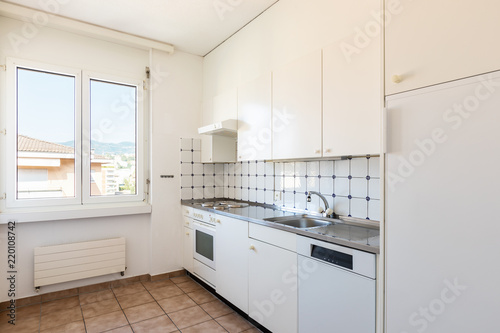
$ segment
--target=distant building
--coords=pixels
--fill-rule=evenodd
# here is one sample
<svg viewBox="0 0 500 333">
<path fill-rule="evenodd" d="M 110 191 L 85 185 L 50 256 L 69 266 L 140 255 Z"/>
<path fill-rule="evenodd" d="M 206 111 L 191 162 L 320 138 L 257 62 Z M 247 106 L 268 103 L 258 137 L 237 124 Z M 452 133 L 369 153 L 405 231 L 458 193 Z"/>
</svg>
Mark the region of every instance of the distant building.
<svg viewBox="0 0 500 333">
<path fill-rule="evenodd" d="M 75 196 L 75 155 L 74 148 L 21 135 L 18 135 L 18 167 L 17 180 L 18 188 L 17 195 L 19 199 L 28 198 L 69 197 Z M 114 167 L 111 161 L 100 155 L 92 155 L 91 172 L 91 195 L 105 195 L 110 193 L 110 189 L 118 188 L 113 186 L 113 178 L 107 176 L 114 173 Z"/>
</svg>

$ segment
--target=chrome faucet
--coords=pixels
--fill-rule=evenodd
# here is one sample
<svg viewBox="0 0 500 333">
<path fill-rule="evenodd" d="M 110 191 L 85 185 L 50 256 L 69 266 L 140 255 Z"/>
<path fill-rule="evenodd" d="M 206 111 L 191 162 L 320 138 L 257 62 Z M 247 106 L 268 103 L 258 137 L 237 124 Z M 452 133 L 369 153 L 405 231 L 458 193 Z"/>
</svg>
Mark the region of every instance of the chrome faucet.
<svg viewBox="0 0 500 333">
<path fill-rule="evenodd" d="M 319 196 L 322 200 L 325 206 L 325 209 L 323 213 L 322 211 L 323 216 L 328 217 L 334 217 L 333 209 L 332 211 L 330 208 L 328 202 L 324 196 L 320 193 L 316 191 L 309 191 L 307 197 L 307 202 L 311 202 L 311 195 L 314 194 Z"/>
</svg>

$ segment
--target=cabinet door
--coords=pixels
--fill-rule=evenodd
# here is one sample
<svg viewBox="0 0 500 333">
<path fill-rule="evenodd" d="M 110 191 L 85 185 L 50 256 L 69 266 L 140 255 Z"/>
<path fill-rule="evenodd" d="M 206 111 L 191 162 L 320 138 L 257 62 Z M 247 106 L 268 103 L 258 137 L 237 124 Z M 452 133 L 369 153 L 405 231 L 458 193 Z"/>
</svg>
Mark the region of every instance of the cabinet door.
<svg viewBox="0 0 500 333">
<path fill-rule="evenodd" d="M 249 316 L 270 330 L 275 333 L 290 333 L 297 332 L 297 313 L 298 309 L 297 298 L 297 254 L 293 252 L 262 242 L 253 239 L 249 239 L 249 286 L 248 290 L 249 296 Z"/>
<path fill-rule="evenodd" d="M 218 95 L 213 98 L 213 117 L 212 119 L 213 123 L 226 120 L 231 119 L 237 119 L 237 89 L 235 88 L 224 92 Z"/>
<path fill-rule="evenodd" d="M 358 54 L 346 55 L 346 50 L 338 46 L 347 41 L 342 38 L 337 42 L 328 46 L 323 49 L 323 157 L 354 155 L 380 154 L 380 123 L 382 103 L 381 70 L 381 39 L 380 34 L 373 38 L 370 44 Z M 338 18 L 342 25 L 351 29 L 364 24 L 371 18 L 369 14 L 380 10 L 380 2 L 372 0 L 362 0 L 343 3 L 342 10 L 335 15 L 344 16 Z M 345 15 L 346 11 L 350 15 Z"/>
<path fill-rule="evenodd" d="M 248 222 L 217 215 L 216 217 L 217 225 L 216 258 L 216 279 L 217 283 L 216 292 L 222 296 L 247 314 L 248 312 L 248 248 L 247 244 L 248 238 Z"/>
<path fill-rule="evenodd" d="M 272 158 L 272 137 L 271 98 L 271 74 L 269 73 L 245 84 L 239 87 L 238 92 L 238 161 L 259 160 L 266 160 Z"/>
<path fill-rule="evenodd" d="M 185 227 L 184 226 L 183 249 L 183 266 L 187 271 L 192 272 L 193 268 L 193 254 L 194 248 L 193 239 L 194 241 L 193 234 L 193 230 L 189 228 Z"/>
<path fill-rule="evenodd" d="M 440 83 L 500 69 L 500 46 L 495 41 L 500 30 L 500 22 L 498 15 L 500 8 L 500 2 L 488 0 L 467 0 L 413 1 L 395 6 L 395 0 L 386 0 L 386 7 L 390 14 L 390 20 L 386 24 L 385 44 L 386 82 L 386 95 Z M 401 82 L 397 83 L 392 80 L 394 75 L 400 76 Z"/>
<path fill-rule="evenodd" d="M 322 142 L 321 125 L 322 120 L 321 97 L 321 50 L 318 50 L 284 67 L 273 72 L 273 155 L 274 159 L 308 158 L 321 157 Z"/>
</svg>

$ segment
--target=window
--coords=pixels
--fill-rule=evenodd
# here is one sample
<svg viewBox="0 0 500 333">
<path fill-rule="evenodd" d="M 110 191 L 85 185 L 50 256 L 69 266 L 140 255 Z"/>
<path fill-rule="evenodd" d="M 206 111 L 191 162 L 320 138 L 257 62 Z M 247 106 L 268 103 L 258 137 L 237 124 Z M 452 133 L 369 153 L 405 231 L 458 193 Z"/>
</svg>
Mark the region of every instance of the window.
<svg viewBox="0 0 500 333">
<path fill-rule="evenodd" d="M 17 207 L 135 201 L 143 201 L 143 174 L 142 85 L 142 80 L 117 77 L 104 74 L 87 72 L 81 70 L 33 63 L 11 59 L 8 75 L 14 88 L 7 92 L 11 100 L 9 104 L 9 127 L 15 129 L 8 137 L 8 151 L 10 164 L 8 168 L 8 188 L 7 201 L 9 206 Z"/>
</svg>

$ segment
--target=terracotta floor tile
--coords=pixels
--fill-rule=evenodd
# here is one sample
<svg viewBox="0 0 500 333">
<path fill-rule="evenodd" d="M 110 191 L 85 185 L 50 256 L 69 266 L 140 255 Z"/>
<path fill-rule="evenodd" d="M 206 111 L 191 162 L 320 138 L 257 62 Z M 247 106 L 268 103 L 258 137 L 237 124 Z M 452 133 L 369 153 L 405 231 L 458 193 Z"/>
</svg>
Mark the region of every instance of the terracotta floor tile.
<svg viewBox="0 0 500 333">
<path fill-rule="evenodd" d="M 12 325 L 5 321 L 0 322 L 0 332 L 5 333 L 33 333 L 38 332 L 40 325 L 40 317 L 31 317 L 23 319 L 16 319 L 15 325 Z"/>
<path fill-rule="evenodd" d="M 183 282 L 176 285 L 186 293 L 189 293 L 198 290 L 203 289 L 203 287 L 197 283 L 193 281 L 189 281 L 187 282 Z"/>
<path fill-rule="evenodd" d="M 42 302 L 64 298 L 71 296 L 79 295 L 78 294 L 78 288 L 72 288 L 74 289 L 70 289 L 54 292 L 53 292 L 41 295 L 41 298 Z"/>
<path fill-rule="evenodd" d="M 120 305 L 122 309 L 124 309 L 143 304 L 153 302 L 154 300 L 152 296 L 147 291 L 143 291 L 138 293 L 127 295 L 118 296 L 117 298 Z"/>
<path fill-rule="evenodd" d="M 174 285 L 174 283 L 170 280 L 160 280 L 162 281 L 152 282 L 142 282 L 142 283 L 146 289 L 151 290 L 163 287 Z"/>
<path fill-rule="evenodd" d="M 163 308 L 163 310 L 167 313 L 175 312 L 180 310 L 195 306 L 197 305 L 191 298 L 184 294 L 182 295 L 181 295 L 164 299 L 158 300 L 159 305 Z"/>
<path fill-rule="evenodd" d="M 79 293 L 83 294 L 84 293 L 88 293 L 105 290 L 109 290 L 111 289 L 110 282 L 102 282 L 104 283 L 95 284 L 87 286 L 79 287 Z"/>
<path fill-rule="evenodd" d="M 86 319 L 94 317 L 113 312 L 121 310 L 120 306 L 115 298 L 111 299 L 98 302 L 92 303 L 85 305 L 81 306 L 84 318 Z"/>
<path fill-rule="evenodd" d="M 164 314 L 164 313 L 160 306 L 155 302 L 140 305 L 123 310 L 127 318 L 130 323 L 134 323 L 155 317 L 159 316 Z"/>
<path fill-rule="evenodd" d="M 169 279 L 176 284 L 182 283 L 190 281 L 195 281 L 192 278 L 186 275 L 184 276 L 182 276 Z"/>
<path fill-rule="evenodd" d="M 211 318 L 200 306 L 196 306 L 190 308 L 171 313 L 170 312 L 169 316 L 178 328 L 182 329 L 188 327 L 207 321 L 211 320 Z"/>
<path fill-rule="evenodd" d="M 137 293 L 145 290 L 144 286 L 139 282 L 136 283 L 124 286 L 118 287 L 112 289 L 115 295 L 118 296 L 126 295 L 131 294 Z"/>
<path fill-rule="evenodd" d="M 182 330 L 182 333 L 223 333 L 227 332 L 224 328 L 219 325 L 216 321 L 212 320 L 206 322 L 192 326 Z"/>
<path fill-rule="evenodd" d="M 113 293 L 109 288 L 108 290 L 96 291 L 96 292 L 81 294 L 79 296 L 81 306 L 82 305 L 98 302 L 114 298 L 115 297 Z"/>
<path fill-rule="evenodd" d="M 65 333 L 69 332 L 74 333 L 84 333 L 86 332 L 85 327 L 83 320 L 79 320 L 81 321 L 77 321 L 69 323 L 64 325 L 46 329 L 45 330 L 41 330 L 40 333 Z"/>
<path fill-rule="evenodd" d="M 250 323 L 237 314 L 233 313 L 228 315 L 217 318 L 216 321 L 222 326 L 229 332 L 232 333 L 237 333 L 242 332 L 249 329 L 253 327 Z"/>
<path fill-rule="evenodd" d="M 85 320 L 86 328 L 88 333 L 95 333 L 113 329 L 128 325 L 127 319 L 121 310 L 99 316 L 90 318 Z"/>
<path fill-rule="evenodd" d="M 157 300 L 158 300 L 184 294 L 184 292 L 176 286 L 174 285 L 170 285 L 172 286 L 168 286 L 151 290 L 150 292 L 153 297 Z"/>
<path fill-rule="evenodd" d="M 41 312 L 42 314 L 53 313 L 57 311 L 74 307 L 80 305 L 78 296 L 74 296 L 66 298 L 52 301 L 42 303 L 41 308 Z"/>
<path fill-rule="evenodd" d="M 132 327 L 135 333 L 161 333 L 174 332 L 178 331 L 176 327 L 170 319 L 165 315 L 153 318 L 143 321 L 132 324 Z"/>
<path fill-rule="evenodd" d="M 231 308 L 222 302 L 218 300 L 217 300 L 210 302 L 199 305 L 213 318 L 217 318 L 231 313 L 234 311 Z"/>
<path fill-rule="evenodd" d="M 106 331 L 106 333 L 133 333 L 133 331 L 130 325 L 126 325 L 128 326 L 125 326 L 110 330 Z"/>
<path fill-rule="evenodd" d="M 42 296 L 39 295 L 35 296 L 24 298 L 17 300 L 16 301 L 16 306 L 19 307 L 32 304 L 40 303 L 41 301 L 41 297 Z"/>
<path fill-rule="evenodd" d="M 41 315 L 41 322 L 40 329 L 43 330 L 55 327 L 64 325 L 72 322 L 81 320 L 83 319 L 81 311 L 80 306 L 75 307 L 53 311 Z M 43 310 L 43 304 L 42 306 L 42 312 Z"/>
<path fill-rule="evenodd" d="M 22 307 L 16 308 L 16 318 L 27 318 L 35 316 L 40 316 L 41 312 L 41 304 L 39 303 Z"/>
<path fill-rule="evenodd" d="M 189 293 L 188 292 L 188 296 L 194 300 L 197 304 L 201 304 L 209 302 L 216 300 L 216 298 L 209 292 L 203 289 L 193 292 Z"/>
</svg>

